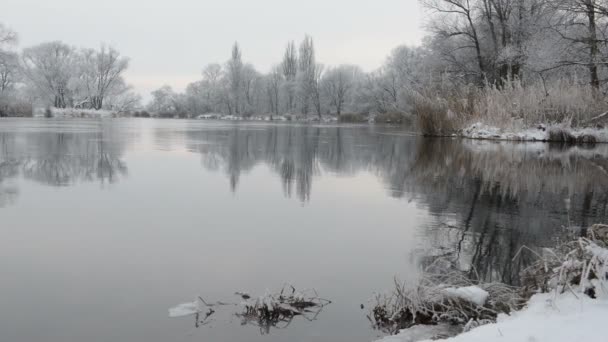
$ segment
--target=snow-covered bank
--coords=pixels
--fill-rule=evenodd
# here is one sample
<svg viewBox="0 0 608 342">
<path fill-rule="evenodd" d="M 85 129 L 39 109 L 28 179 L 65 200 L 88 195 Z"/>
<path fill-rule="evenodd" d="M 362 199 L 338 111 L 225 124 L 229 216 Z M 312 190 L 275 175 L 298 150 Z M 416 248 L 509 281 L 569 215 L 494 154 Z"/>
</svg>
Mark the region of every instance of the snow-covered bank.
<svg viewBox="0 0 608 342">
<path fill-rule="evenodd" d="M 584 128 L 580 129 L 570 128 L 566 128 L 559 126 L 550 126 L 540 125 L 535 128 L 508 130 L 478 122 L 467 127 L 456 134 L 456 136 L 472 139 L 497 140 L 518 141 L 538 141 L 542 142 L 557 141 L 566 141 L 570 140 L 582 143 L 599 142 L 608 142 L 608 129 L 604 128 Z"/>
<path fill-rule="evenodd" d="M 34 117 L 42 117 L 65 118 L 109 118 L 116 117 L 117 113 L 112 111 L 106 110 L 81 109 L 71 108 L 56 108 L 52 107 L 47 109 L 43 108 L 36 108 L 34 111 Z"/>
<path fill-rule="evenodd" d="M 553 248 L 545 248 L 536 254 L 538 259 L 520 273 L 521 285 L 516 288 L 522 298 L 528 298 L 525 305 L 513 310 L 500 310 L 505 298 L 500 298 L 480 288 L 492 289 L 488 284 L 482 283 L 474 286 L 445 288 L 445 282 L 438 283 L 430 289 L 436 294 L 419 296 L 418 292 L 428 287 L 420 287 L 414 291 L 398 291 L 398 299 L 411 308 L 414 300 L 422 297 L 422 307 L 417 301 L 415 310 L 409 309 L 412 314 L 406 317 L 409 325 L 394 336 L 386 337 L 377 342 L 407 342 L 437 340 L 452 342 L 530 341 L 565 342 L 580 340 L 587 342 L 606 341 L 605 334 L 601 328 L 608 317 L 608 225 L 596 224 L 586 229 L 585 237 L 571 238 Z M 445 324 L 460 325 L 462 333 L 453 337 L 445 333 Z M 452 300 L 446 301 L 445 294 L 477 305 L 477 311 Z M 419 321 L 419 316 L 427 314 L 432 313 L 432 320 Z M 433 323 L 439 323 L 439 330 L 433 330 Z M 482 316 L 488 309 L 495 314 Z M 422 337 L 420 327 L 427 324 Z"/>
<path fill-rule="evenodd" d="M 512 342 L 569 342 L 574 341 L 595 342 L 606 341 L 603 325 L 608 317 L 608 298 L 592 299 L 582 294 L 574 294 L 570 292 L 557 296 L 553 293 L 539 294 L 532 297 L 526 308 L 509 316 L 503 314 L 499 316 L 496 323 L 488 324 L 451 338 L 443 339 L 436 341 L 463 342 Z M 423 328 L 416 326 L 409 329 L 402 330 L 399 334 L 383 338 L 377 342 L 411 342 L 423 340 L 427 341 L 443 332 L 443 327 L 428 326 Z"/>
<path fill-rule="evenodd" d="M 311 115 L 307 116 L 286 114 L 282 115 L 259 115 L 243 116 L 231 115 L 215 114 L 204 114 L 196 116 L 195 119 L 204 120 L 240 121 L 267 121 L 290 122 L 316 122 L 331 123 L 339 121 L 336 116 L 323 116 L 320 118 L 316 115 Z"/>
</svg>

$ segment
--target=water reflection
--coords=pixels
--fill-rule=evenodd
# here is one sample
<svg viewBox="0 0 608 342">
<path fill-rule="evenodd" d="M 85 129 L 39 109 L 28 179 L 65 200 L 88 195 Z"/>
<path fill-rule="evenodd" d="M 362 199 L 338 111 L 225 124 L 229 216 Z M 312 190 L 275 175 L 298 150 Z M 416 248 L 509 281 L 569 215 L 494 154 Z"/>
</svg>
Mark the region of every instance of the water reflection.
<svg viewBox="0 0 608 342">
<path fill-rule="evenodd" d="M 202 154 L 203 165 L 210 170 L 220 170 L 228 176 L 231 190 L 236 191 L 242 174 L 263 163 L 279 176 L 286 195 L 291 197 L 294 187 L 298 199 L 303 202 L 310 201 L 313 180 L 324 173 L 351 175 L 360 172 L 372 172 L 384 183 L 389 195 L 415 202 L 429 211 L 435 221 L 424 230 L 433 251 L 426 251 L 427 256 L 450 254 L 472 273 L 484 279 L 516 283 L 519 271 L 534 259 L 530 254 L 520 253 L 515 263 L 511 262 L 523 244 L 529 247 L 550 245 L 565 227 L 580 227 L 606 220 L 608 201 L 608 150 L 604 145 L 591 150 L 575 148 L 563 149 L 544 144 L 520 144 L 419 138 L 391 130 L 369 127 L 268 126 L 251 128 L 236 126 L 230 129 L 213 132 L 205 131 L 188 132 L 189 149 Z"/>
<path fill-rule="evenodd" d="M 439 254 L 457 259 L 461 268 L 482 278 L 517 283 L 517 274 L 532 258 L 523 253 L 514 265 L 511 261 L 523 244 L 532 248 L 550 245 L 563 226 L 582 226 L 606 220 L 608 199 L 608 146 L 598 145 L 592 150 L 555 148 L 542 144 L 513 144 L 418 138 L 398 128 L 362 126 L 231 124 L 180 120 L 115 120 L 99 122 L 80 120 L 2 120 L 0 127 L 0 211 L 2 215 L 2 273 L 14 275 L 1 285 L 5 303 L 0 326 L 11 341 L 62 341 L 87 336 L 99 341 L 117 339 L 113 332 L 130 341 L 185 340 L 280 341 L 284 340 L 345 341 L 374 338 L 356 305 L 365 302 L 373 292 L 388 288 L 395 274 L 414 277 L 416 270 L 408 258 L 414 254 L 426 262 Z M 225 323 L 215 313 L 213 323 L 184 337 L 184 329 L 192 329 L 192 321 L 177 322 L 166 319 L 166 308 L 200 291 L 212 297 L 241 285 L 261 292 L 270 284 L 286 281 L 319 288 L 336 301 L 312 323 L 302 319 L 262 337 L 251 328 Z M 40 317 L 44 329 L 32 330 L 25 322 L 35 318 Z M 93 184 L 105 185 L 116 183 L 102 194 Z"/>
<path fill-rule="evenodd" d="M 279 180 L 285 195 L 306 203 L 312 200 L 314 182 L 325 175 L 354 176 L 360 173 L 372 173 L 382 182 L 389 196 L 415 202 L 433 217 L 431 224 L 421 228 L 428 244 L 425 256 L 449 254 L 460 260 L 462 267 L 470 269 L 484 279 L 496 279 L 511 283 L 516 283 L 518 270 L 529 262 L 529 256 L 523 255 L 515 266 L 510 262 L 522 246 L 548 246 L 563 226 L 583 227 L 606 220 L 608 203 L 608 147 L 600 145 L 593 149 L 563 149 L 544 144 L 518 144 L 419 138 L 398 129 L 375 126 L 253 125 L 222 125 L 187 123 L 174 126 L 169 122 L 156 122 L 154 129 L 136 127 L 136 130 L 151 131 L 161 150 L 185 149 L 200 155 L 205 170 L 226 174 L 230 191 L 237 192 L 244 174 L 263 164 Z M 7 130 L 0 132 L 0 207 L 14 203 L 20 193 L 15 181 L 18 177 L 52 186 L 70 186 L 82 182 L 115 183 L 127 174 L 127 162 L 123 156 L 127 148 L 125 122 L 98 125 L 88 130 L 61 129 Z"/>
<path fill-rule="evenodd" d="M 106 129 L 98 132 L 51 132 L 45 131 L 32 133 L 18 132 L 0 132 L 0 207 L 14 203 L 19 191 L 14 181 L 19 177 L 46 185 L 53 186 L 69 186 L 81 182 L 98 182 L 102 185 L 115 183 L 128 173 L 127 165 L 121 158 L 124 148 L 120 139 L 112 140 L 110 131 Z"/>
<path fill-rule="evenodd" d="M 285 194 L 290 197 L 295 194 L 301 202 L 309 202 L 314 178 L 325 172 L 346 176 L 362 171 L 373 171 L 386 181 L 396 196 L 402 196 L 405 177 L 417 141 L 411 137 L 402 134 L 388 135 L 371 128 L 302 126 L 272 126 L 253 129 L 248 129 L 238 126 L 227 130 L 213 131 L 187 131 L 189 149 L 202 154 L 202 165 L 209 170 L 220 170 L 228 176 L 231 190 L 236 191 L 242 174 L 252 170 L 257 164 L 265 164 L 279 176 Z"/>
<path fill-rule="evenodd" d="M 430 230 L 430 241 L 437 254 L 452 254 L 475 276 L 487 280 L 497 280 L 513 284 L 519 281 L 518 273 L 535 259 L 531 253 L 518 253 L 521 247 L 550 246 L 565 228 L 584 227 L 592 223 L 605 221 L 608 201 L 608 177 L 605 171 L 607 163 L 605 146 L 592 150 L 582 150 L 575 148 L 567 150 L 556 150 L 545 144 L 513 144 L 465 142 L 456 144 L 438 140 L 429 140 L 421 144 L 414 164 L 412 190 L 423 195 L 419 197 L 436 219 L 435 228 Z"/>
</svg>

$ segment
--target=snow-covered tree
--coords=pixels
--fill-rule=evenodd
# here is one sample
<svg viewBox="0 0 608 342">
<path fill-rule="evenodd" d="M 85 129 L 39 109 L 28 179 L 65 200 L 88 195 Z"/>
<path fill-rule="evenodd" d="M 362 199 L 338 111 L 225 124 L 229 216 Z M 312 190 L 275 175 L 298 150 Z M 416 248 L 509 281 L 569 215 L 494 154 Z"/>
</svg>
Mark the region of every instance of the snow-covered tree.
<svg viewBox="0 0 608 342">
<path fill-rule="evenodd" d="M 119 52 L 112 47 L 101 46 L 100 50 L 85 49 L 80 52 L 81 73 L 77 77 L 81 80 L 86 96 L 83 100 L 92 108 L 97 110 L 103 107 L 104 98 L 118 86 L 122 81 L 122 76 L 128 65 L 128 59 L 121 56 Z"/>
<path fill-rule="evenodd" d="M 354 88 L 358 79 L 362 73 L 361 69 L 359 67 L 352 65 L 341 65 L 337 67 L 328 69 L 323 76 L 321 84 L 322 84 L 322 90 L 329 101 L 329 105 L 333 108 L 338 116 L 342 114 L 344 107 L 352 101 L 351 99 L 354 94 Z"/>
<path fill-rule="evenodd" d="M 73 106 L 73 90 L 71 82 L 76 79 L 77 67 L 77 55 L 74 48 L 68 45 L 58 41 L 43 43 L 36 46 L 24 49 L 22 56 L 23 71 L 30 85 L 37 89 L 42 97 L 49 99 L 53 106 L 59 108 L 65 108 L 69 106 Z"/>
</svg>

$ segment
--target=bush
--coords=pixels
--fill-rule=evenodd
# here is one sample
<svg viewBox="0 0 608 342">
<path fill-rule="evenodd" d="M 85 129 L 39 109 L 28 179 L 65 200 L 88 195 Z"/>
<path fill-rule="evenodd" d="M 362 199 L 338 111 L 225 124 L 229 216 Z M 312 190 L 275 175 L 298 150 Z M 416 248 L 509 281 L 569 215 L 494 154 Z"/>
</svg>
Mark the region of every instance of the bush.
<svg viewBox="0 0 608 342">
<path fill-rule="evenodd" d="M 587 229 L 585 237 L 572 238 L 554 248 L 544 250 L 543 255 L 539 255 L 538 261 L 522 272 L 522 278 L 523 288 L 526 293 L 544 292 L 555 291 L 560 293 L 577 290 L 594 298 L 599 291 L 608 292 L 608 225 L 596 224 Z"/>
<path fill-rule="evenodd" d="M 338 121 L 342 123 L 362 123 L 367 122 L 367 118 L 364 116 L 360 114 L 351 113 L 347 113 L 345 114 L 340 114 L 338 117 Z"/>
<path fill-rule="evenodd" d="M 396 280 L 394 292 L 388 295 L 380 295 L 376 297 L 369 318 L 375 328 L 391 333 L 419 324 L 435 324 L 444 323 L 460 325 L 464 326 L 494 321 L 499 313 L 507 313 L 522 308 L 526 300 L 519 295 L 518 288 L 500 283 L 480 283 L 470 279 L 465 272 L 458 270 L 454 263 L 447 259 L 439 258 L 425 269 L 419 281 L 412 287 L 408 287 Z M 459 289 L 473 286 L 488 294 L 483 303 L 476 303 L 453 294 Z"/>
<path fill-rule="evenodd" d="M 0 101 L 0 117 L 33 117 L 33 109 L 32 104 L 21 101 Z"/>
<path fill-rule="evenodd" d="M 577 142 L 577 138 L 573 135 L 567 129 L 559 127 L 554 127 L 549 130 L 548 135 L 548 140 L 551 142 L 557 142 L 567 144 L 574 144 Z"/>
<path fill-rule="evenodd" d="M 419 94 L 411 96 L 413 104 L 413 110 L 417 120 L 418 127 L 421 133 L 426 136 L 448 136 L 457 132 L 462 126 L 462 114 L 458 114 L 462 111 L 461 105 L 458 105 L 456 100 L 448 101 L 447 99 L 439 97 L 430 97 Z M 460 111 L 455 111 L 456 108 Z"/>
</svg>

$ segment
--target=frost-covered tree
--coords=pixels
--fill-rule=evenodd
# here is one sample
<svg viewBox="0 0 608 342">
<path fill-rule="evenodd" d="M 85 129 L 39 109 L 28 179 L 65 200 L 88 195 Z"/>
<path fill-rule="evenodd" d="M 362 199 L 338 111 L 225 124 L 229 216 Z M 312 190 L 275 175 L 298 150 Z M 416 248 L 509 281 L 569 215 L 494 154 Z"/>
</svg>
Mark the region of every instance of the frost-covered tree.
<svg viewBox="0 0 608 342">
<path fill-rule="evenodd" d="M 287 46 L 283 57 L 282 66 L 282 70 L 284 79 L 284 83 L 283 88 L 286 95 L 286 112 L 292 112 L 295 108 L 296 79 L 298 68 L 298 60 L 297 53 L 294 41 L 290 41 Z"/>
<path fill-rule="evenodd" d="M 352 65 L 341 65 L 337 67 L 328 69 L 323 76 L 321 84 L 322 84 L 322 89 L 326 97 L 328 98 L 331 108 L 335 109 L 335 113 L 339 116 L 341 115 L 344 109 L 345 105 L 349 104 L 352 100 L 355 85 L 362 72 L 359 67 Z"/>
<path fill-rule="evenodd" d="M 242 84 L 243 86 L 243 70 L 242 53 L 238 44 L 235 42 L 232 48 L 231 56 L 230 60 L 226 63 L 227 77 L 229 83 L 230 95 L 230 101 L 229 110 L 230 114 L 240 114 L 241 112 Z"/>
<path fill-rule="evenodd" d="M 71 84 L 75 79 L 77 69 L 76 65 L 77 59 L 77 55 L 74 48 L 68 45 L 58 41 L 43 43 L 36 46 L 24 49 L 22 56 L 22 62 L 24 74 L 31 86 L 37 89 L 42 97 L 49 99 L 53 106 L 59 108 L 65 108 L 73 105 L 72 91 Z"/>
<path fill-rule="evenodd" d="M 82 100 L 89 104 L 91 108 L 99 110 L 103 107 L 104 98 L 111 92 L 116 90 L 112 88 L 119 86 L 122 81 L 122 76 L 128 67 L 129 60 L 125 57 L 122 57 L 116 49 L 110 47 L 102 46 L 99 50 L 87 49 L 82 50 L 80 54 L 81 73 L 78 76 L 86 93 L 86 98 Z"/>
<path fill-rule="evenodd" d="M 12 90 L 18 78 L 18 71 L 19 67 L 18 62 L 18 55 L 9 49 L 17 42 L 17 36 L 15 32 L 6 27 L 0 22 L 0 94 L 4 94 L 10 90 Z"/>
<path fill-rule="evenodd" d="M 297 79 L 299 98 L 302 113 L 306 115 L 309 111 L 311 105 L 313 105 L 319 117 L 321 113 L 319 87 L 319 80 L 322 73 L 322 65 L 316 62 L 314 45 L 312 37 L 307 35 L 301 43 L 299 49 L 298 68 Z"/>
<path fill-rule="evenodd" d="M 148 105 L 148 110 L 155 113 L 160 117 L 171 117 L 181 115 L 184 111 L 184 104 L 182 101 L 182 96 L 174 91 L 170 86 L 166 85 L 160 88 L 155 90 L 151 92 L 152 97 L 152 101 Z"/>
<path fill-rule="evenodd" d="M 18 54 L 13 50 L 17 42 L 17 34 L 0 23 L 0 116 L 8 115 L 11 112 L 15 112 L 14 104 L 18 94 L 17 84 L 20 82 L 21 74 L 19 68 L 19 61 Z"/>
<path fill-rule="evenodd" d="M 7 27 L 2 23 L 0 23 L 0 49 L 2 49 L 9 45 L 11 45 L 17 42 L 17 35 L 14 31 Z"/>
<path fill-rule="evenodd" d="M 557 63 L 556 67 L 577 66 L 586 68 L 588 72 L 589 84 L 596 90 L 600 88 L 602 70 L 608 66 L 608 2 L 604 0 L 550 0 L 550 5 L 556 12 L 557 21 L 554 26 L 560 37 L 567 45 L 562 58 Z"/>
<path fill-rule="evenodd" d="M 265 85 L 268 107 L 269 112 L 278 115 L 280 114 L 280 96 L 281 86 L 284 80 L 282 71 L 285 70 L 280 66 L 274 66 L 269 74 L 265 78 Z M 288 106 L 289 109 L 289 103 Z"/>
<path fill-rule="evenodd" d="M 135 92 L 131 86 L 127 85 L 123 79 L 119 78 L 105 94 L 103 107 L 120 113 L 127 113 L 132 112 L 141 108 L 141 96 Z"/>
</svg>

